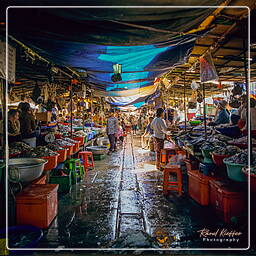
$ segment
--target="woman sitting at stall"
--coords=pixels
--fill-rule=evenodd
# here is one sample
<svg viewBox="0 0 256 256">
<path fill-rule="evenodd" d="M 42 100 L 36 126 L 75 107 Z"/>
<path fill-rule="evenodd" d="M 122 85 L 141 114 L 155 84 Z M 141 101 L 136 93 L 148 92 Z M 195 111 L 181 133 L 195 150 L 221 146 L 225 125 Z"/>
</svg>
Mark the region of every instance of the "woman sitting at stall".
<svg viewBox="0 0 256 256">
<path fill-rule="evenodd" d="M 14 109 L 12 109 L 8 111 L 8 142 L 11 143 L 21 141 L 20 127 L 19 116 L 19 111 Z"/>
<path fill-rule="evenodd" d="M 31 111 L 30 104 L 28 103 L 24 103 L 21 107 L 21 112 L 19 120 L 20 120 L 20 128 L 23 142 L 24 142 L 28 144 L 32 147 L 36 147 L 36 136 L 35 131 L 36 127 L 35 120 L 34 116 Z"/>
<path fill-rule="evenodd" d="M 219 102 L 218 103 L 217 108 L 217 112 L 216 116 L 215 121 L 209 123 L 208 125 L 211 126 L 216 126 L 222 124 L 228 124 L 230 121 L 230 117 L 229 113 L 226 108 L 228 104 L 227 101 L 223 100 Z"/>
<path fill-rule="evenodd" d="M 243 99 L 244 101 L 240 110 L 240 114 L 239 127 L 244 134 L 247 134 L 248 125 L 247 118 L 247 96 L 246 98 L 244 97 Z M 251 126 L 252 136 L 255 137 L 256 135 L 256 100 L 252 98 L 250 98 L 250 112 Z"/>
</svg>

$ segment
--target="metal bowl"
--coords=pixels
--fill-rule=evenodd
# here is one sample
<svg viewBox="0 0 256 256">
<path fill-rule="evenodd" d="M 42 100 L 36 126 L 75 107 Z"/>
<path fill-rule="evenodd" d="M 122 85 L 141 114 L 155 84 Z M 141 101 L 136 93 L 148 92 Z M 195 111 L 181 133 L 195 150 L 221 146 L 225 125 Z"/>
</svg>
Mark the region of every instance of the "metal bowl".
<svg viewBox="0 0 256 256">
<path fill-rule="evenodd" d="M 30 182 L 38 178 L 42 175 L 43 171 L 45 165 L 48 161 L 44 159 L 34 158 L 12 158 L 14 159 L 9 159 L 8 166 L 8 179 L 12 182 L 21 182 L 25 183 L 26 182 Z"/>
<path fill-rule="evenodd" d="M 108 150 L 108 147 L 104 146 L 89 146 L 85 148 L 90 151 L 94 154 L 106 154 Z"/>
</svg>

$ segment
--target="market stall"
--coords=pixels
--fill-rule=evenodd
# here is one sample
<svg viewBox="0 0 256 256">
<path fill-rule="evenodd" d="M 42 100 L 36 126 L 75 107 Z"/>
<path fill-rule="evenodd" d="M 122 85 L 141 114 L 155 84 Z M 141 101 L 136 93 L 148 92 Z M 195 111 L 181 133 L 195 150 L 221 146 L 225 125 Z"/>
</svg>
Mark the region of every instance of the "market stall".
<svg viewBox="0 0 256 256">
<path fill-rule="evenodd" d="M 6 141 L 0 144 L 7 147 L 8 208 L 10 232 L 18 230 L 22 234 L 27 232 L 26 225 L 32 225 L 41 247 L 53 246 L 50 242 L 42 239 L 53 226 L 58 230 L 59 246 L 67 241 L 67 248 L 84 247 L 108 248 L 109 244 L 116 248 L 152 246 L 155 242 L 159 248 L 184 247 L 188 244 L 193 247 L 198 245 L 210 249 L 211 244 L 205 244 L 191 228 L 199 229 L 207 226 L 239 229 L 243 236 L 239 244 L 212 244 L 219 247 L 244 248 L 247 242 L 250 195 L 254 198 L 256 189 L 256 136 L 256 123 L 252 121 L 256 115 L 255 88 L 250 86 L 251 81 L 255 83 L 256 58 L 255 43 L 255 31 L 251 35 L 252 42 L 247 41 L 248 23 L 248 13 L 246 8 L 228 9 L 214 6 L 216 8 L 158 8 L 156 14 L 153 8 L 138 9 L 134 8 L 106 10 L 99 8 L 70 9 L 24 8 L 23 12 L 14 8 L 9 9 L 9 28 L 8 43 L 15 51 L 16 68 L 13 79 L 7 82 L 8 106 L 3 106 L 8 112 Z M 159 226 L 167 228 L 177 240 L 170 241 L 166 244 L 158 237 Z M 121 239 L 140 231 L 144 239 L 136 239 L 127 245 L 129 239 Z M 213 4 L 232 5 L 230 1 L 204 1 Z M 200 220 L 200 210 L 205 216 L 212 215 L 212 220 Z M 255 21 L 255 5 L 247 3 L 252 8 L 251 19 Z M 174 224 L 174 216 L 185 230 L 179 230 Z M 128 227 L 136 231 L 130 233 Z M 93 241 L 100 236 L 99 242 Z M 161 125 L 155 125 L 156 119 Z M 56 225 L 56 215 L 59 219 Z"/>
</svg>

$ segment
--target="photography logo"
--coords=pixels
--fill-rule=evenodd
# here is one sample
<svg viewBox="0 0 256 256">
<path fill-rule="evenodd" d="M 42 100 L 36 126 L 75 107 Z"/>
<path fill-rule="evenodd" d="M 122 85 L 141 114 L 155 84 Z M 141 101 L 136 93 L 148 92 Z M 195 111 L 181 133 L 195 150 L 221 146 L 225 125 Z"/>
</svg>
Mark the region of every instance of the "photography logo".
<svg viewBox="0 0 256 256">
<path fill-rule="evenodd" d="M 197 231 L 199 233 L 200 239 L 201 237 L 204 242 L 221 242 L 219 243 L 227 242 L 238 243 L 242 234 L 243 233 L 235 230 L 229 230 L 224 228 L 220 229 L 212 230 L 205 228 L 202 229 Z"/>
</svg>

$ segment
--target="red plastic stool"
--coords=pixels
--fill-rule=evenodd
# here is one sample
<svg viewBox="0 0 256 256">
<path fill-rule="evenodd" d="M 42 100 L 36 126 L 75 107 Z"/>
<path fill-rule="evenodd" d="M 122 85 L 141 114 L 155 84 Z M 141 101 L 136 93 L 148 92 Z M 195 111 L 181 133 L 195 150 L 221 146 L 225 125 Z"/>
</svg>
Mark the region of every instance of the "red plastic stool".
<svg viewBox="0 0 256 256">
<path fill-rule="evenodd" d="M 161 165 L 166 165 L 168 162 L 169 157 L 172 155 L 176 155 L 176 149 L 166 148 L 165 149 L 161 149 L 160 162 Z"/>
<path fill-rule="evenodd" d="M 163 192 L 165 195 L 168 194 L 168 191 L 177 191 L 181 196 L 182 192 L 182 174 L 181 169 L 179 165 L 171 165 L 165 168 L 164 169 L 163 189 Z M 176 174 L 177 180 L 175 181 L 171 181 L 169 180 L 170 176 L 170 174 Z"/>
<path fill-rule="evenodd" d="M 78 153 L 78 158 L 82 159 L 85 171 L 86 170 L 88 170 L 88 168 L 94 168 L 94 162 L 93 153 L 89 151 L 82 151 Z"/>
</svg>

